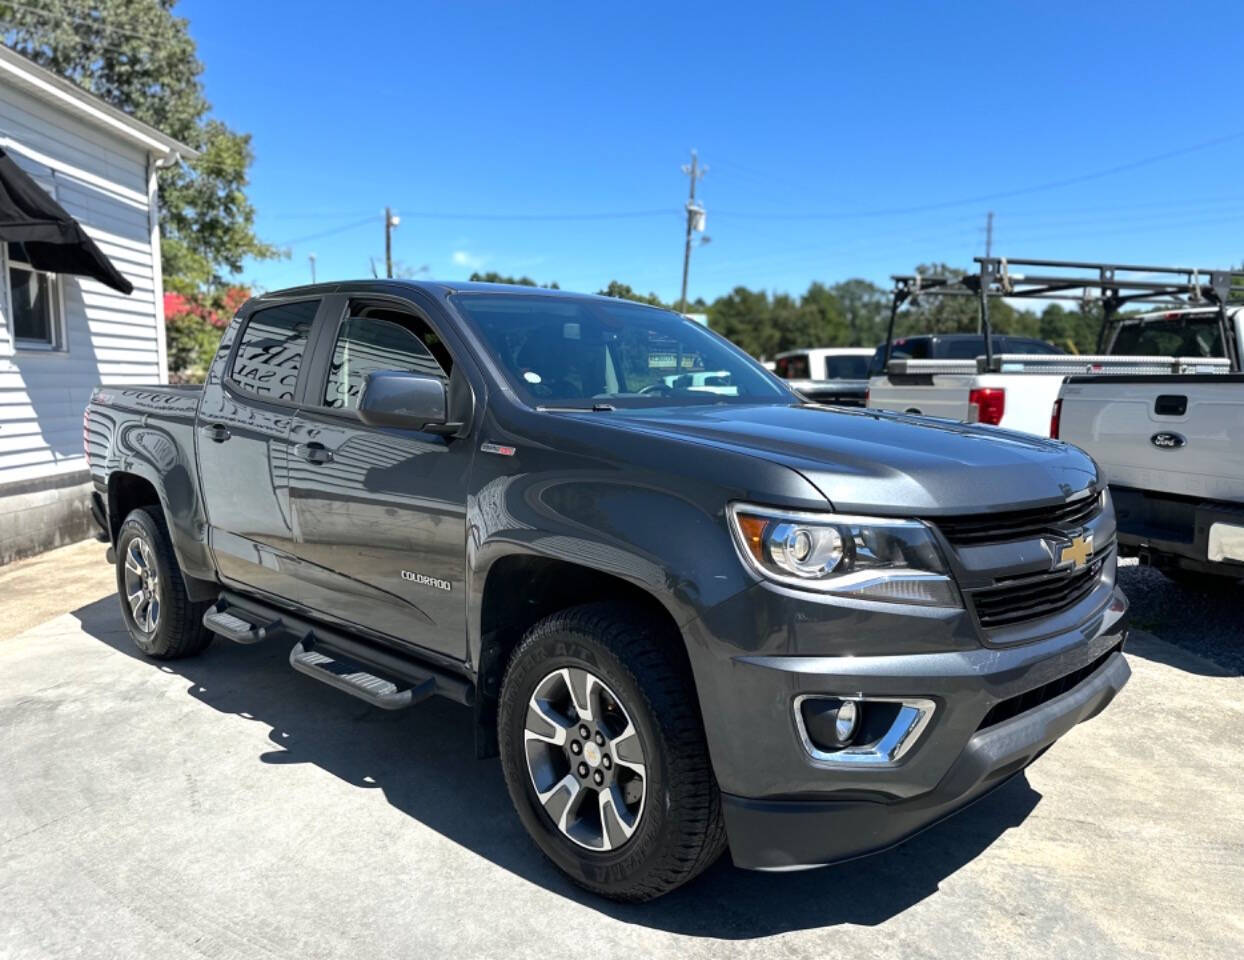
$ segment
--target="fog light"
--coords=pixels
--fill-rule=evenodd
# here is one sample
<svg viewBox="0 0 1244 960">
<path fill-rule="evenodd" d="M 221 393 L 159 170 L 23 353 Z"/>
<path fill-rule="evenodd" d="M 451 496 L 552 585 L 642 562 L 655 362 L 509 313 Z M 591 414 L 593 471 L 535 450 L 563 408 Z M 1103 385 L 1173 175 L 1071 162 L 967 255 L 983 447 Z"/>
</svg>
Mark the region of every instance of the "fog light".
<svg viewBox="0 0 1244 960">
<path fill-rule="evenodd" d="M 852 701 L 844 701 L 838 709 L 834 727 L 837 740 L 842 743 L 848 743 L 853 738 L 858 726 L 859 713 L 856 703 Z"/>
<path fill-rule="evenodd" d="M 800 707 L 804 727 L 813 745 L 819 749 L 828 751 L 839 750 L 849 746 L 859 731 L 862 709 L 856 702 L 836 698 L 809 697 L 803 701 Z"/>
</svg>

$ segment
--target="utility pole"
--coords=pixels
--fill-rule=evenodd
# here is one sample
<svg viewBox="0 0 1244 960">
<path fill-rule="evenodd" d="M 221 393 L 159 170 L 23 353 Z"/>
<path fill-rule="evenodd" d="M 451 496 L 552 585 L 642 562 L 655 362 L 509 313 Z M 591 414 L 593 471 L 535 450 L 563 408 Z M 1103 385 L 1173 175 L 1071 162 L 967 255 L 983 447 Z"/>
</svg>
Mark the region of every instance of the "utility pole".
<svg viewBox="0 0 1244 960">
<path fill-rule="evenodd" d="M 985 257 L 991 256 L 993 231 L 994 211 L 989 211 L 987 215 L 986 237 L 985 250 Z"/>
<path fill-rule="evenodd" d="M 316 283 L 316 253 L 310 253 L 308 259 L 309 259 L 311 279 L 312 284 Z"/>
<path fill-rule="evenodd" d="M 687 217 L 681 291 L 678 312 L 685 313 L 686 305 L 689 265 L 692 248 L 692 237 L 695 230 L 704 231 L 704 209 L 696 204 L 695 195 L 697 181 L 703 176 L 707 169 L 699 166 L 697 152 L 692 148 L 690 165 L 682 165 L 682 172 L 688 175 L 690 180 L 689 198 L 686 207 Z"/>
<path fill-rule="evenodd" d="M 393 275 L 392 246 L 391 241 L 392 231 L 400 222 L 400 218 L 393 214 L 390 207 L 386 205 L 385 212 L 385 251 L 386 277 L 391 279 Z"/>
</svg>

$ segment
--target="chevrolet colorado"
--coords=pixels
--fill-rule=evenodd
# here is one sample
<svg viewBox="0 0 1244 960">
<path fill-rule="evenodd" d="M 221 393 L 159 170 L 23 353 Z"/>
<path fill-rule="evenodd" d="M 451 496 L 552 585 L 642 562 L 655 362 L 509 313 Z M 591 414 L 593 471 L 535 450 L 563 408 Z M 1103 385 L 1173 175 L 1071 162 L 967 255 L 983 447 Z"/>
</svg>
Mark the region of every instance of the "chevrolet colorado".
<svg viewBox="0 0 1244 960">
<path fill-rule="evenodd" d="M 647 900 L 689 880 L 728 847 L 737 866 L 782 871 L 840 861 L 895 844 L 1004 782 L 1079 722 L 1099 713 L 1126 682 L 1124 598 L 1116 586 L 1114 509 L 1091 458 L 1069 445 L 1008 432 L 899 414 L 811 405 L 727 341 L 679 315 L 626 301 L 493 285 L 370 280 L 299 288 L 251 299 L 228 327 L 202 388 L 100 387 L 84 414 L 95 509 L 115 562 L 121 615 L 136 646 L 156 659 L 199 654 L 213 638 L 289 645 L 292 668 L 381 708 L 406 708 L 437 694 L 469 706 L 479 755 L 498 755 L 519 818 L 543 853 L 583 887 L 620 900 Z M 708 371 L 717 390 L 687 388 L 682 375 Z"/>
</svg>

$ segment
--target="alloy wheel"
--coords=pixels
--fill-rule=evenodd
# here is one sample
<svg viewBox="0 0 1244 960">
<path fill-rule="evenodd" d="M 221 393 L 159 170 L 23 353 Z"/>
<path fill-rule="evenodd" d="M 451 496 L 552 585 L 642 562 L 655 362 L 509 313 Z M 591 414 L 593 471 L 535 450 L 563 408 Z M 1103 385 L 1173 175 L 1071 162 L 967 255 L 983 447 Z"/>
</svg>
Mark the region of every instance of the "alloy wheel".
<svg viewBox="0 0 1244 960">
<path fill-rule="evenodd" d="M 158 626 L 160 613 L 160 582 L 154 551 L 144 537 L 137 536 L 130 541 L 126 549 L 124 576 L 126 598 L 135 626 L 147 633 L 153 633 Z"/>
<path fill-rule="evenodd" d="M 529 775 L 540 804 L 561 833 L 576 844 L 595 851 L 609 852 L 625 844 L 633 836 L 643 814 L 647 790 L 646 761 L 636 726 L 620 698 L 600 678 L 585 670 L 572 667 L 558 669 L 546 675 L 536 686 L 529 700 L 524 729 L 524 746 Z"/>
</svg>

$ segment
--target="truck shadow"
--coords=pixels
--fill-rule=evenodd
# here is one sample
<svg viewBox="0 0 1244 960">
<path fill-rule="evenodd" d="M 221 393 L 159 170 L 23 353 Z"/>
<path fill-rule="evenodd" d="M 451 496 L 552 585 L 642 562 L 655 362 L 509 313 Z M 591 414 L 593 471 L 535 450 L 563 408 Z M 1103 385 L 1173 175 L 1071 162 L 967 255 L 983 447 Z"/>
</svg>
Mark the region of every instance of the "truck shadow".
<svg viewBox="0 0 1244 960">
<path fill-rule="evenodd" d="M 366 706 L 290 670 L 287 648 L 269 645 L 242 647 L 218 639 L 201 657 L 165 663 L 145 659 L 131 644 L 112 596 L 73 611 L 86 633 L 147 667 L 185 679 L 188 694 L 212 709 L 266 725 L 272 749 L 255 757 L 264 764 L 312 764 L 359 789 L 379 789 L 393 807 L 491 862 L 545 888 L 622 921 L 684 935 L 742 940 L 841 924 L 876 926 L 938 892 L 940 882 L 974 859 L 1008 829 L 1021 824 L 1041 799 L 1022 774 L 977 802 L 966 816 L 952 818 L 888 852 L 836 867 L 792 874 L 763 874 L 735 869 L 726 856 L 695 882 L 654 903 L 624 906 L 594 897 L 571 884 L 537 852 L 514 813 L 496 760 L 476 761 L 468 709 L 437 698 L 413 710 L 390 713 Z"/>
</svg>

